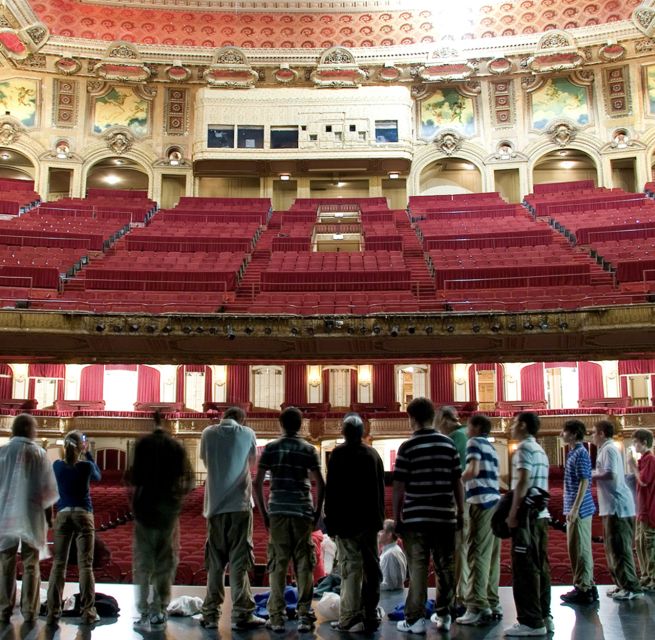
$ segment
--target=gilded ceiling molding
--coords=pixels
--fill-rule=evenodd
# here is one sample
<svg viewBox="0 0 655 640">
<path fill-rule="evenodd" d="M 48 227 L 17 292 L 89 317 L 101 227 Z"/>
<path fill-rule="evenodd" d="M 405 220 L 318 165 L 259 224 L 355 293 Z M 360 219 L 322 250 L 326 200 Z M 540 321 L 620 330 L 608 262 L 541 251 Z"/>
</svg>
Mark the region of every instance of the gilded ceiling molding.
<svg viewBox="0 0 655 640">
<path fill-rule="evenodd" d="M 609 43 L 600 47 L 598 54 L 601 60 L 608 62 L 614 62 L 623 59 L 627 53 L 627 49 L 623 45 L 616 43 Z"/>
<path fill-rule="evenodd" d="M 637 29 L 649 37 L 655 35 L 655 9 L 653 6 L 655 3 L 651 0 L 648 6 L 636 8 L 632 15 L 632 22 Z"/>
<path fill-rule="evenodd" d="M 585 58 L 577 49 L 575 41 L 571 34 L 564 31 L 556 30 L 542 35 L 537 47 L 538 51 L 527 60 L 527 68 L 535 73 L 548 73 L 576 69 L 584 64 Z"/>
<path fill-rule="evenodd" d="M 62 73 L 66 75 L 72 75 L 78 73 L 82 67 L 82 63 L 78 59 L 71 56 L 63 56 L 55 61 L 54 65 L 57 70 Z"/>
<path fill-rule="evenodd" d="M 204 71 L 203 78 L 209 86 L 220 88 L 245 89 L 253 88 L 259 79 L 259 74 L 253 70 L 245 54 L 241 49 L 234 47 L 224 47 L 215 52 L 212 65 Z"/>
<path fill-rule="evenodd" d="M 442 82 L 461 81 L 469 78 L 478 70 L 469 60 L 450 60 L 446 62 L 421 66 L 418 71 L 419 78 L 425 82 Z"/>
<path fill-rule="evenodd" d="M 17 61 L 21 61 L 26 59 L 40 50 L 47 42 L 49 35 L 49 31 L 44 25 L 39 22 L 28 25 L 22 28 L 16 28 L 12 27 L 10 21 L 5 18 L 3 22 L 0 26 L 0 52 L 9 58 Z"/>
<path fill-rule="evenodd" d="M 294 82 L 298 79 L 299 75 L 298 71 L 294 69 L 291 69 L 288 63 L 282 63 L 279 68 L 273 71 L 273 77 L 276 82 L 280 84 L 290 84 Z"/>
<path fill-rule="evenodd" d="M 134 144 L 135 140 L 134 134 L 132 132 L 128 127 L 116 126 L 108 129 L 102 136 L 108 148 L 117 155 L 122 155 L 130 151 Z"/>
<path fill-rule="evenodd" d="M 0 144 L 6 146 L 14 144 L 26 130 L 21 124 L 19 120 L 11 116 L 2 116 L 0 119 Z"/>
<path fill-rule="evenodd" d="M 361 85 L 361 82 L 367 78 L 367 74 L 357 64 L 353 55 L 349 50 L 342 47 L 335 47 L 325 50 L 320 58 L 316 69 L 310 74 L 310 79 L 317 88 L 355 88 Z"/>
<path fill-rule="evenodd" d="M 105 80 L 111 81 L 132 82 L 143 82 L 151 77 L 151 70 L 141 59 L 141 54 L 136 46 L 126 42 L 118 41 L 111 44 L 106 51 L 104 59 L 93 67 L 94 73 L 99 77 Z"/>
</svg>

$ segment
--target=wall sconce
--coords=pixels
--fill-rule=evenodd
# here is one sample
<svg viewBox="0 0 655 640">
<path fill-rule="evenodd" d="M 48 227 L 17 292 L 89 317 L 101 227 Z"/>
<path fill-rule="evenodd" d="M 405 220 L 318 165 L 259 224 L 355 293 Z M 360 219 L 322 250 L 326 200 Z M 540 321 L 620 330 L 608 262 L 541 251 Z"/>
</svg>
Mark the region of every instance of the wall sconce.
<svg viewBox="0 0 655 640">
<path fill-rule="evenodd" d="M 178 166 L 182 163 L 183 159 L 183 155 L 181 149 L 178 147 L 170 147 L 167 152 L 167 159 L 170 166 Z"/>
<path fill-rule="evenodd" d="M 358 370 L 358 382 L 360 386 L 368 387 L 371 383 L 372 379 L 372 369 L 371 365 L 361 365 Z"/>
<path fill-rule="evenodd" d="M 227 372 L 227 367 L 224 365 L 219 365 L 214 367 L 214 383 L 217 385 L 222 387 L 226 384 Z"/>
<path fill-rule="evenodd" d="M 279 177 L 281 181 L 289 181 L 291 176 L 287 173 L 281 173 Z"/>
<path fill-rule="evenodd" d="M 319 366 L 310 366 L 308 374 L 308 384 L 313 387 L 318 387 L 321 383 L 321 370 Z"/>
<path fill-rule="evenodd" d="M 393 172 L 388 172 L 388 175 L 389 179 L 394 180 L 395 180 L 399 179 L 400 175 L 399 172 L 395 172 L 391 171 Z"/>
<path fill-rule="evenodd" d="M 59 140 L 55 146 L 55 154 L 58 159 L 68 159 L 70 155 L 70 147 L 69 143 L 65 140 Z"/>
</svg>

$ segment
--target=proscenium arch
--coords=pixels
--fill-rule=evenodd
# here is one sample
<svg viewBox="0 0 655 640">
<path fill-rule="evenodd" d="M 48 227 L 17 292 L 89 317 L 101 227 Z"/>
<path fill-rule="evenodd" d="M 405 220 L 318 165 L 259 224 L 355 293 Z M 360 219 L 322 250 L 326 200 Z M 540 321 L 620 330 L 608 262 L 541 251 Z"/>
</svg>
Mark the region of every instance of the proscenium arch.
<svg viewBox="0 0 655 640">
<path fill-rule="evenodd" d="M 15 157 L 18 163 L 14 163 L 11 158 L 5 161 L 0 159 L 0 169 L 11 169 L 16 174 L 13 176 L 5 174 L 7 178 L 25 176 L 34 181 L 34 187 L 35 191 L 39 192 L 39 181 L 41 173 L 41 165 L 38 154 L 42 153 L 42 149 L 33 149 L 27 145 L 23 144 L 19 141 L 14 142 L 16 143 L 10 145 L 0 146 L 0 154 L 5 152 Z"/>
</svg>

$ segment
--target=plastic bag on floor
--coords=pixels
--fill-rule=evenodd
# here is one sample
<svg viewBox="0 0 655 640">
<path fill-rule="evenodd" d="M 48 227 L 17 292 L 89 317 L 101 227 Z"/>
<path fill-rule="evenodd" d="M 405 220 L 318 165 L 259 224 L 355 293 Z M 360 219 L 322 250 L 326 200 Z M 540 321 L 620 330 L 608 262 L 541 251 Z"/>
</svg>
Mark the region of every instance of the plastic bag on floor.
<svg viewBox="0 0 655 640">
<path fill-rule="evenodd" d="M 323 594 L 319 602 L 317 603 L 316 608 L 317 613 L 326 621 L 334 621 L 339 619 L 340 605 L 340 595 L 332 592 L 328 592 Z"/>
<path fill-rule="evenodd" d="M 171 616 L 192 616 L 202 611 L 203 600 L 199 597 L 185 596 L 183 595 L 172 600 L 167 607 L 167 613 Z"/>
</svg>

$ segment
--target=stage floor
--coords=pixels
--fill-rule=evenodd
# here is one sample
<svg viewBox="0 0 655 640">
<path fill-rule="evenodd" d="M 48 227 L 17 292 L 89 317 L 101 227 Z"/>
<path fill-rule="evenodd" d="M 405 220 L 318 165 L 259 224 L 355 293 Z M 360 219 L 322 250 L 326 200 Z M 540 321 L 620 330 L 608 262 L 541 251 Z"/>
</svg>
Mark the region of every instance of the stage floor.
<svg viewBox="0 0 655 640">
<path fill-rule="evenodd" d="M 16 612 L 8 625 L 0 625 L 0 640 L 149 640 L 203 640 L 208 638 L 261 640 L 297 638 L 296 622 L 288 622 L 286 634 L 274 634 L 263 629 L 246 632 L 233 632 L 230 627 L 230 610 L 229 591 L 218 631 L 203 629 L 194 618 L 170 618 L 165 630 L 151 631 L 136 631 L 131 627 L 137 616 L 134 606 L 134 586 L 119 584 L 98 584 L 96 591 L 115 596 L 121 608 L 119 619 L 99 623 L 93 627 L 80 626 L 77 618 L 64 618 L 57 628 L 47 628 L 43 617 L 34 625 L 23 624 L 21 615 Z M 559 595 L 567 591 L 567 587 L 552 587 L 553 614 L 556 628 L 553 638 L 561 640 L 652 640 L 655 636 L 655 598 L 652 594 L 634 601 L 618 603 L 606 597 L 607 586 L 599 587 L 601 601 L 595 605 L 573 607 L 560 605 Z M 480 627 L 466 627 L 453 624 L 450 634 L 441 634 L 431 624 L 426 637 L 431 639 L 446 638 L 473 640 L 495 640 L 501 638 L 503 629 L 515 622 L 515 612 L 511 588 L 500 588 L 501 603 L 505 612 L 503 620 L 492 625 Z M 398 633 L 394 623 L 385 619 L 375 636 L 375 640 L 406 640 L 413 636 Z M 315 637 L 329 640 L 336 640 L 345 636 L 332 630 L 328 623 L 321 623 L 320 617 L 315 632 L 301 635 L 305 638 Z M 386 612 L 404 601 L 404 593 L 399 591 L 384 594 L 381 603 Z M 174 586 L 173 597 L 184 595 L 204 597 L 204 588 Z M 77 584 L 66 584 L 66 596 L 78 591 Z M 430 589 L 429 597 L 434 597 L 434 590 Z M 351 634 L 355 637 L 366 637 L 361 634 Z M 266 589 L 254 589 L 259 593 Z"/>
</svg>

